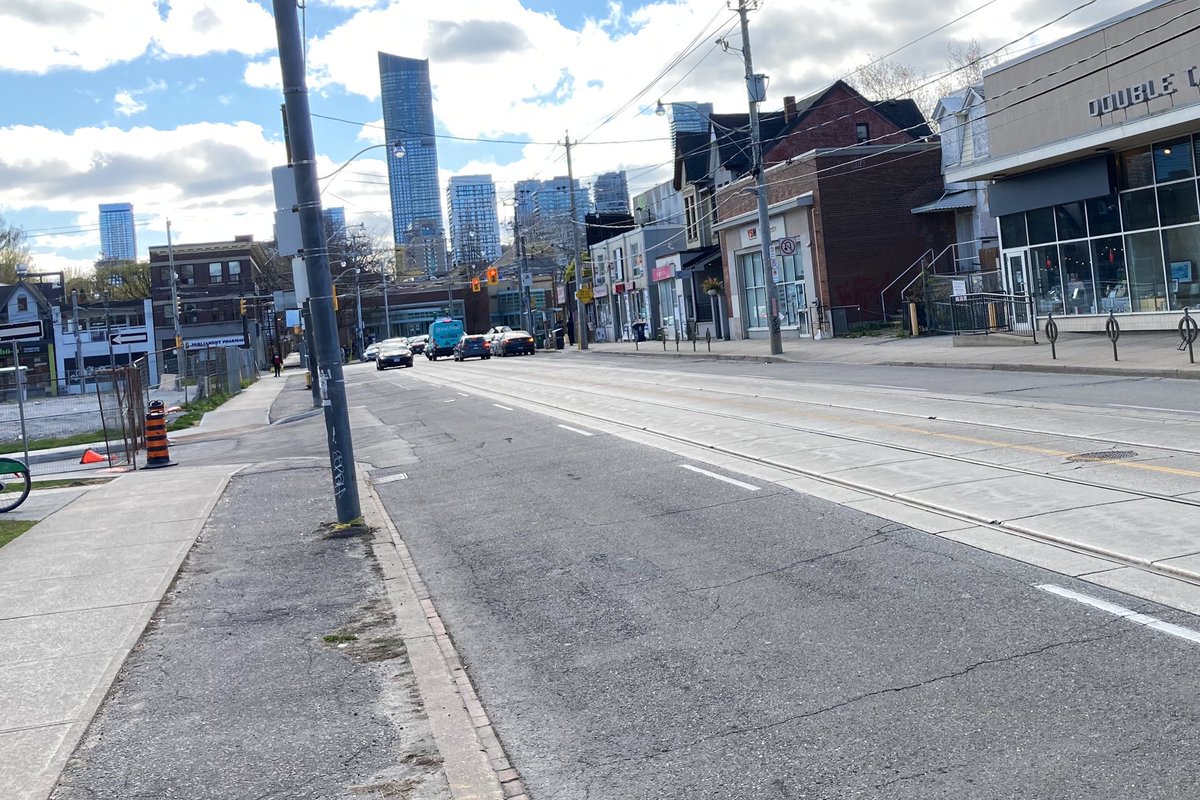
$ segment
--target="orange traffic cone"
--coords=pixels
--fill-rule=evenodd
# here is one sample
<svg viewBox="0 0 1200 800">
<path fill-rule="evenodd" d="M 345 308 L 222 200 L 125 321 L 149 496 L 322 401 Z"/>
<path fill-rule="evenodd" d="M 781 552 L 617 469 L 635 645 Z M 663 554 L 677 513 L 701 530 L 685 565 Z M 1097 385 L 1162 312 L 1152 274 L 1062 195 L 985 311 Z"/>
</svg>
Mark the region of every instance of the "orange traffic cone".
<svg viewBox="0 0 1200 800">
<path fill-rule="evenodd" d="M 106 462 L 108 459 L 96 451 L 89 448 L 85 452 L 81 458 L 79 464 L 93 464 Z"/>
</svg>

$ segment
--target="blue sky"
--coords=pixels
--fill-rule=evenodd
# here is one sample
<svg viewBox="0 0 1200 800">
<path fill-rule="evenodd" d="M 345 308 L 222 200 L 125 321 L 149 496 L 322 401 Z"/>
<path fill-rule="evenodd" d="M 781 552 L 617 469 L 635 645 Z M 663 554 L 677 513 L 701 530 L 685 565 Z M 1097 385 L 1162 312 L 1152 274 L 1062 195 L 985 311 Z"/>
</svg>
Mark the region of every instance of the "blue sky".
<svg viewBox="0 0 1200 800">
<path fill-rule="evenodd" d="M 165 222 L 169 217 L 178 242 L 212 241 L 244 233 L 270 239 L 273 207 L 269 168 L 284 162 L 279 109 L 282 99 L 270 0 L 6 0 L 0 4 L 0 28 L 7 33 L 0 68 L 0 217 L 27 231 L 35 269 L 85 267 L 98 256 L 97 205 L 108 201 L 134 203 L 140 249 L 165 242 Z M 656 99 L 712 101 L 718 111 L 745 111 L 741 59 L 713 43 L 723 33 L 737 46 L 736 16 L 723 0 L 604 2 L 600 0 L 450 0 L 435 4 L 395 0 L 308 0 L 306 14 L 310 100 L 322 176 L 333 171 L 359 150 L 381 141 L 377 50 L 431 60 L 443 180 L 454 174 L 492 173 L 502 198 L 518 179 L 566 174 L 560 142 L 565 132 L 586 142 L 574 151 L 575 174 L 586 183 L 601 171 L 626 168 L 634 193 L 669 178 L 668 124 L 652 113 Z M 969 11 L 967 18 L 901 51 L 896 57 L 932 74 L 944 69 L 947 45 L 976 39 L 986 46 L 1002 44 L 1079 5 L 1082 0 L 851 0 L 821 6 L 799 0 L 769 0 L 750 16 L 756 69 L 772 76 L 766 108 L 779 108 L 785 95 L 805 96 L 877 55 L 902 46 Z M 365 153 L 325 186 L 324 203 L 345 206 L 348 220 L 381 234 L 390 230 L 382 148 Z M 1099 0 L 1015 48 L 1052 40 L 1130 6 L 1117 0 Z"/>
</svg>

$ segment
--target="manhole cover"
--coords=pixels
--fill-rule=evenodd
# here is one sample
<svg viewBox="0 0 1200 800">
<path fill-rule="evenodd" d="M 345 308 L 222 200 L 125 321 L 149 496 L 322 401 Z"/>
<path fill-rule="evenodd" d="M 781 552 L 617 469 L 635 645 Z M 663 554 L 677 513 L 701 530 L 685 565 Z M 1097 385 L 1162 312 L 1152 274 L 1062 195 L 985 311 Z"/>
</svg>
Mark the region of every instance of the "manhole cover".
<svg viewBox="0 0 1200 800">
<path fill-rule="evenodd" d="M 1111 450 L 1107 451 L 1103 451 L 1071 455 L 1067 457 L 1067 461 L 1078 462 L 1103 462 L 1127 459 L 1134 457 L 1138 454 L 1134 451 L 1126 450 Z"/>
</svg>

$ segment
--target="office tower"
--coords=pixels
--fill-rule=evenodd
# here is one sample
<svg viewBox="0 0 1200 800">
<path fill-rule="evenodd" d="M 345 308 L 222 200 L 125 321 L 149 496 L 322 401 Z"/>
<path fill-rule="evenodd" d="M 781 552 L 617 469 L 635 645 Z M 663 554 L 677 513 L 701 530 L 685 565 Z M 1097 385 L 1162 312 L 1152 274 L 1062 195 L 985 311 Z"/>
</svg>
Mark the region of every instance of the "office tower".
<svg viewBox="0 0 1200 800">
<path fill-rule="evenodd" d="M 610 172 L 599 174 L 593 186 L 593 192 L 595 209 L 596 213 L 629 212 L 629 198 L 626 174 L 623 170 L 618 172 Z"/>
<path fill-rule="evenodd" d="M 669 103 L 672 140 L 677 132 L 703 132 L 708 130 L 713 108 L 712 103 L 680 102 Z"/>
<path fill-rule="evenodd" d="M 444 227 L 438 185 L 438 168 L 429 62 L 378 52 L 382 107 L 388 147 L 387 165 L 395 243 L 414 255 L 429 275 L 444 272 L 446 264 Z"/>
<path fill-rule="evenodd" d="M 135 230 L 132 204 L 128 203 L 99 204 L 99 219 L 101 242 L 101 262 L 135 262 L 137 254 Z"/>
<path fill-rule="evenodd" d="M 515 183 L 514 188 L 515 216 L 520 227 L 527 228 L 533 225 L 534 219 L 534 198 L 542 182 L 536 179 L 526 179 Z"/>
<path fill-rule="evenodd" d="M 490 175 L 451 176 L 447 192 L 447 202 L 449 210 L 451 244 L 454 260 L 460 263 L 491 262 L 499 258 L 501 251 L 495 185 Z"/>
<path fill-rule="evenodd" d="M 344 208 L 342 207 L 323 208 L 322 214 L 326 235 L 331 238 L 338 236 L 344 236 L 346 229 L 346 222 Z"/>
<path fill-rule="evenodd" d="M 541 181 L 537 189 L 533 194 L 533 215 L 535 224 L 544 224 L 556 221 L 570 221 L 571 185 L 567 176 L 558 176 L 549 180 Z M 590 212 L 591 208 L 588 188 L 581 188 L 577 178 L 574 185 L 576 212 L 576 222 L 582 223 L 586 214 Z"/>
</svg>

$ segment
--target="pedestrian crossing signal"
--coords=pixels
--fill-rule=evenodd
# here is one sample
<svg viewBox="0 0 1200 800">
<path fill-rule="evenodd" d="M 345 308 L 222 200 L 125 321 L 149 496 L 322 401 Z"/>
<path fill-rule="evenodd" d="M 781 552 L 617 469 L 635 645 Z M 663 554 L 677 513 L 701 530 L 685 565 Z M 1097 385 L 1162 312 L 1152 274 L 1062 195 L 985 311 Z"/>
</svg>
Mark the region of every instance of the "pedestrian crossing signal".
<svg viewBox="0 0 1200 800">
<path fill-rule="evenodd" d="M 498 285 L 498 270 L 494 267 L 492 267 L 487 269 L 487 283 L 490 285 Z"/>
<path fill-rule="evenodd" d="M 471 284 L 471 288 L 472 292 L 481 292 L 480 278 L 476 277 L 472 279 Z"/>
</svg>

